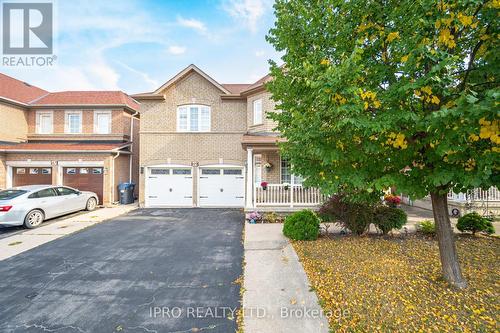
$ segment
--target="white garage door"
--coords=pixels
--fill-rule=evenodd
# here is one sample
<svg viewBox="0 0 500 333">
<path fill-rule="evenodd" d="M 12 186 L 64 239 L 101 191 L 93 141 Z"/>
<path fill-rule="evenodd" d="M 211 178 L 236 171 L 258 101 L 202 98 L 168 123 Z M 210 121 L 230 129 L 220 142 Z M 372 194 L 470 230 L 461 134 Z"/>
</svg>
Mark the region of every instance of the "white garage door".
<svg viewBox="0 0 500 333">
<path fill-rule="evenodd" d="M 155 206 L 187 206 L 192 207 L 192 181 L 193 183 L 191 167 L 150 167 L 148 170 L 146 182 L 146 207 Z"/>
<path fill-rule="evenodd" d="M 202 206 L 244 207 L 244 191 L 245 187 L 243 171 L 243 168 L 225 167 L 201 167 L 199 171 L 199 205 Z"/>
</svg>

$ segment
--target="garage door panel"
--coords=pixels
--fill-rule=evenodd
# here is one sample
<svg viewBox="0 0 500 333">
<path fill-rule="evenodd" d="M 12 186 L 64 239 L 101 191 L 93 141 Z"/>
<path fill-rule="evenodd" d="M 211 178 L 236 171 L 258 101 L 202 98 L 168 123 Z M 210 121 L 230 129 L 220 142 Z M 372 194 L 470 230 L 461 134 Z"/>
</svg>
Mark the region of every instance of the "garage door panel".
<svg viewBox="0 0 500 333">
<path fill-rule="evenodd" d="M 244 177 L 242 168 L 202 168 L 200 173 L 199 182 L 199 206 L 205 206 L 244 207 Z"/>
<path fill-rule="evenodd" d="M 146 186 L 147 188 L 147 197 L 146 206 L 161 206 L 184 207 L 191 207 L 193 203 L 192 196 L 193 181 L 191 168 L 149 168 Z"/>
<path fill-rule="evenodd" d="M 64 167 L 63 170 L 63 185 L 69 186 L 82 191 L 88 191 L 95 192 L 98 196 L 100 204 L 103 202 L 103 167 Z"/>
<path fill-rule="evenodd" d="M 13 177 L 12 182 L 13 186 L 36 185 L 52 185 L 52 167 L 13 167 Z"/>
</svg>

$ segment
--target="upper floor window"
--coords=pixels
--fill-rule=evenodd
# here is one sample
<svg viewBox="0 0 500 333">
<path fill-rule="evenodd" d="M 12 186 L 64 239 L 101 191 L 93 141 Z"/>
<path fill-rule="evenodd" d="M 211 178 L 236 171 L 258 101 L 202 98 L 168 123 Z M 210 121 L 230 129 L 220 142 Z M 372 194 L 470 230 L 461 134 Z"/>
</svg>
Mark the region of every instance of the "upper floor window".
<svg viewBox="0 0 500 333">
<path fill-rule="evenodd" d="M 258 99 L 253 102 L 253 125 L 263 124 L 262 123 L 263 121 L 262 116 L 263 118 L 262 109 L 262 99 Z"/>
<path fill-rule="evenodd" d="M 178 107 L 177 112 L 177 132 L 206 132 L 210 131 L 211 125 L 211 111 L 210 107 L 202 105 L 187 105 Z"/>
<path fill-rule="evenodd" d="M 66 111 L 65 114 L 65 133 L 76 134 L 82 133 L 82 112 L 80 111 Z"/>
<path fill-rule="evenodd" d="M 51 111 L 37 111 L 36 114 L 36 133 L 39 134 L 52 134 L 53 132 L 53 112 Z"/>
<path fill-rule="evenodd" d="M 111 132 L 111 120 L 112 118 L 111 111 L 94 111 L 94 133 L 99 134 L 110 134 Z"/>
</svg>

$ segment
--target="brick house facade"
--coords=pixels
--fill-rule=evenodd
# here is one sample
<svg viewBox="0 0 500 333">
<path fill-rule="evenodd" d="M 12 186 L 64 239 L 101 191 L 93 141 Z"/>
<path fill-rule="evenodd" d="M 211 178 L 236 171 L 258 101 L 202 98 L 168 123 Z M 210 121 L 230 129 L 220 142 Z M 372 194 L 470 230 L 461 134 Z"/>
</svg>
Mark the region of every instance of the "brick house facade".
<svg viewBox="0 0 500 333">
<path fill-rule="evenodd" d="M 206 207 L 221 206 L 244 207 L 249 210 L 269 208 L 275 210 L 280 208 L 289 209 L 318 204 L 322 198 L 317 190 L 302 188 L 299 178 L 292 175 L 289 165 L 281 159 L 277 143 L 282 140 L 274 129 L 277 125 L 267 117 L 268 113 L 276 110 L 276 106 L 265 86 L 270 77 L 266 76 L 252 84 L 220 84 L 194 65 L 190 65 L 155 91 L 132 96 L 140 102 L 141 121 L 140 146 L 139 204 L 146 207 L 165 206 Z M 270 184 L 265 190 L 259 185 L 263 180 Z M 205 111 L 205 118 L 199 115 Z"/>
<path fill-rule="evenodd" d="M 98 193 L 101 204 L 109 205 L 118 200 L 117 184 L 124 182 L 138 182 L 139 132 L 140 126 L 137 102 L 121 91 L 73 91 L 51 93 L 0 73 L 0 121 L 9 126 L 0 126 L 0 189 L 18 185 L 45 183 L 73 186 L 81 190 L 92 190 Z"/>
</svg>

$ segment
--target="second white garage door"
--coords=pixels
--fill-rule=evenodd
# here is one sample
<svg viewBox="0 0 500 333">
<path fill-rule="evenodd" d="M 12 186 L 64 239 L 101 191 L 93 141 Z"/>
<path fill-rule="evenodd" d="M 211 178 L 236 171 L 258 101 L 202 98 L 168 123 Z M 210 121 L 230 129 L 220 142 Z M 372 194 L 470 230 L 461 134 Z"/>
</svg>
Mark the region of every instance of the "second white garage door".
<svg viewBox="0 0 500 333">
<path fill-rule="evenodd" d="M 244 207 L 244 191 L 245 187 L 243 169 L 238 167 L 200 167 L 199 172 L 199 206 L 239 207 Z"/>
<path fill-rule="evenodd" d="M 146 182 L 146 207 L 157 206 L 187 206 L 191 207 L 193 202 L 192 197 L 192 180 L 192 170 L 188 167 L 149 167 Z"/>
</svg>

